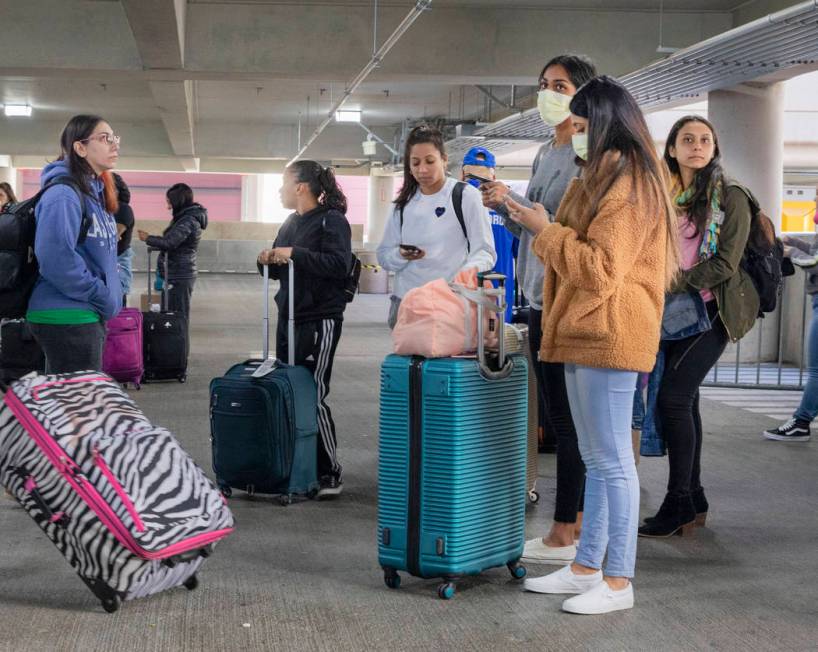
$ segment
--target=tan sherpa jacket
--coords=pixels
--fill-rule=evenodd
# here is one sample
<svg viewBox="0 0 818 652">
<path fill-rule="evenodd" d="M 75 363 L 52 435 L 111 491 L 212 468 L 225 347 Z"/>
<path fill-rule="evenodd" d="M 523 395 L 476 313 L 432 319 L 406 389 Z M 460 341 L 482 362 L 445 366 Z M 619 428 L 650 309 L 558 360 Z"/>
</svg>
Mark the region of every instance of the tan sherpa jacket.
<svg viewBox="0 0 818 652">
<path fill-rule="evenodd" d="M 545 265 L 542 330 L 541 361 L 571 363 L 583 366 L 649 372 L 653 369 L 658 349 L 665 291 L 664 286 L 667 237 L 667 229 L 662 208 L 643 198 L 635 197 L 633 178 L 626 170 L 599 203 L 599 207 L 589 225 L 579 224 L 580 216 L 590 200 L 581 179 L 575 179 L 566 191 L 556 216 L 556 222 L 547 226 L 534 241 L 531 247 Z"/>
</svg>

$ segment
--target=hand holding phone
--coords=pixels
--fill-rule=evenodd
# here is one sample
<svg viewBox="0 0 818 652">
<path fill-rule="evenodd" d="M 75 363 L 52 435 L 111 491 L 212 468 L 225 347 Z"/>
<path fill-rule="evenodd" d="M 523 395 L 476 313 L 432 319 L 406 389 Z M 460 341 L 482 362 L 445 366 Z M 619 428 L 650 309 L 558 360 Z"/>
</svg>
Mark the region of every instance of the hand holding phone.
<svg viewBox="0 0 818 652">
<path fill-rule="evenodd" d="M 407 260 L 418 260 L 424 257 L 425 253 L 422 249 L 414 245 L 400 243 L 399 246 L 400 253 L 403 258 Z"/>
<path fill-rule="evenodd" d="M 468 180 L 472 180 L 477 181 L 480 185 L 490 183 L 492 182 L 492 179 L 481 177 L 477 175 L 471 173 L 467 173 L 464 177 Z"/>
</svg>

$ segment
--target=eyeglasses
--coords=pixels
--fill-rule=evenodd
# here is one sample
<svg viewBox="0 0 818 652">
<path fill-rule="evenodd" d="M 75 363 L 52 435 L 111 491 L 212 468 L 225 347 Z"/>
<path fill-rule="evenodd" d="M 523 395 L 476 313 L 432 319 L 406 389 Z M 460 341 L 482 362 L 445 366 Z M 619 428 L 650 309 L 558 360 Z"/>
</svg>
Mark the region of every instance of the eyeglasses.
<svg viewBox="0 0 818 652">
<path fill-rule="evenodd" d="M 109 146 L 114 145 L 120 145 L 121 137 L 112 133 L 102 132 L 103 133 L 96 134 L 85 139 L 79 141 L 77 142 L 86 143 L 92 140 L 95 140 L 101 143 L 107 143 Z"/>
</svg>

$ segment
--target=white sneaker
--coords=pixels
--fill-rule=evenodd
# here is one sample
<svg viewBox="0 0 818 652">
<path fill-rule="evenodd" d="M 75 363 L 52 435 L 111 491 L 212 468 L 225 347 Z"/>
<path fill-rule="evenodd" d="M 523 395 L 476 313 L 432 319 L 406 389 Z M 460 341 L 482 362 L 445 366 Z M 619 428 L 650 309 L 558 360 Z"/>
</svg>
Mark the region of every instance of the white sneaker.
<svg viewBox="0 0 818 652">
<path fill-rule="evenodd" d="M 572 545 L 561 547 L 555 547 L 549 546 L 543 543 L 542 538 L 537 538 L 526 541 L 521 560 L 529 562 L 542 563 L 566 564 L 574 561 L 576 554 L 576 545 Z"/>
<path fill-rule="evenodd" d="M 529 578 L 524 581 L 524 589 L 533 592 L 551 594 L 565 594 L 584 593 L 596 585 L 603 582 L 603 576 L 601 571 L 587 575 L 580 575 L 574 574 L 569 565 L 548 575 L 536 578 Z"/>
<path fill-rule="evenodd" d="M 562 609 L 567 612 L 578 614 L 600 614 L 632 608 L 634 602 L 633 587 L 630 582 L 625 590 L 613 590 L 606 582 L 602 581 L 586 592 L 563 601 Z"/>
</svg>

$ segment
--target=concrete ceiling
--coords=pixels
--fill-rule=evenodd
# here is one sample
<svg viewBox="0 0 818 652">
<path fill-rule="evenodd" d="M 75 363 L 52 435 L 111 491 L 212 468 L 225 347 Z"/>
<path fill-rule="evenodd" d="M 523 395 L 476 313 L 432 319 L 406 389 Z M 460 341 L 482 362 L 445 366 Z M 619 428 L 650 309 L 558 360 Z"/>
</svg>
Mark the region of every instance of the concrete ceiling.
<svg viewBox="0 0 818 652">
<path fill-rule="evenodd" d="M 121 165 L 162 169 L 257 171 L 261 160 L 282 162 L 297 152 L 300 122 L 303 143 L 353 76 L 371 59 L 374 39 L 380 45 L 415 4 L 412 0 L 379 0 L 376 36 L 372 0 L 318 1 L 234 0 L 0 0 L 4 36 L 0 72 L 0 103 L 30 103 L 35 109 L 31 119 L 0 118 L 0 152 L 28 162 L 54 156 L 60 129 L 71 115 L 81 112 L 101 113 L 123 137 Z M 350 108 L 361 108 L 365 123 L 391 144 L 405 119 L 442 118 L 452 121 L 497 119 L 505 114 L 512 84 L 517 85 L 517 106 L 531 106 L 532 84 L 544 61 L 561 51 L 585 52 L 597 61 L 602 72 L 621 76 L 654 60 L 659 39 L 659 0 L 435 0 L 347 103 Z M 771 0 L 664 0 L 663 44 L 680 47 L 695 43 L 747 21 L 795 3 Z M 325 160 L 360 160 L 364 132 L 355 125 L 331 125 L 304 155 Z M 494 102 L 474 86 L 478 84 L 490 87 Z M 389 154 L 379 146 L 379 158 Z"/>
</svg>

